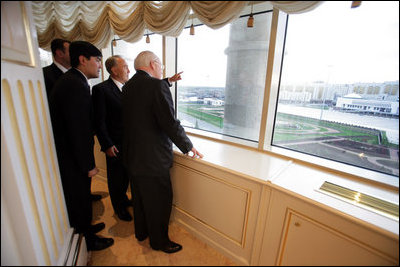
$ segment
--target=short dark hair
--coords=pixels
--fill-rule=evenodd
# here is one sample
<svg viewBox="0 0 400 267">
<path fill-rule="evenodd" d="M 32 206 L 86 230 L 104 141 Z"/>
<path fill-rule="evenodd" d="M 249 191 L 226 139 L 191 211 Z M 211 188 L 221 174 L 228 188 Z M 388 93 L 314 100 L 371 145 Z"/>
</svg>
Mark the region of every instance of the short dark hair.
<svg viewBox="0 0 400 267">
<path fill-rule="evenodd" d="M 69 51 L 70 55 L 71 67 L 72 67 L 76 68 L 79 64 L 79 56 L 83 55 L 85 58 L 90 59 L 90 57 L 102 57 L 102 54 L 100 50 L 92 44 L 88 42 L 84 41 L 75 41 L 70 44 Z"/>
<path fill-rule="evenodd" d="M 114 67 L 117 64 L 116 59 L 119 58 L 123 58 L 119 55 L 116 55 L 109 57 L 106 61 L 105 63 L 106 69 L 110 75 L 111 74 L 112 74 L 111 70 L 113 66 Z"/>
<path fill-rule="evenodd" d="M 64 52 L 65 52 L 64 43 L 72 43 L 69 41 L 64 39 L 60 39 L 59 38 L 52 40 L 51 45 L 51 50 L 54 57 L 56 53 L 56 50 L 60 50 Z"/>
</svg>

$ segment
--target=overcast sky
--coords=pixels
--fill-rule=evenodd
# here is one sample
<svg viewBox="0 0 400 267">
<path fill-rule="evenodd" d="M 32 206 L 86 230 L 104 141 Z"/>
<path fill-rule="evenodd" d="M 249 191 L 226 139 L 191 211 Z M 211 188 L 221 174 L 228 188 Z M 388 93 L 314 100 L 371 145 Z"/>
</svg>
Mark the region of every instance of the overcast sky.
<svg viewBox="0 0 400 267">
<path fill-rule="evenodd" d="M 284 79 L 289 83 L 301 83 L 309 81 L 321 81 L 331 83 L 377 82 L 398 80 L 399 72 L 399 5 L 397 1 L 387 2 L 381 1 L 377 2 L 363 1 L 359 8 L 350 8 L 351 2 L 334 2 L 326 1 L 311 12 L 299 14 L 290 15 L 288 31 L 284 74 L 286 74 Z M 226 56 L 223 52 L 228 45 L 229 25 L 214 31 L 205 26 L 195 28 L 195 36 L 190 36 L 188 30 L 184 30 L 179 39 L 178 49 L 180 54 L 179 60 L 178 71 L 184 71 L 180 85 L 225 86 L 226 70 Z"/>
<path fill-rule="evenodd" d="M 398 80 L 399 74 L 399 2 L 387 2 L 381 1 L 377 2 L 363 1 L 360 7 L 351 9 L 349 2 L 325 2 L 313 12 L 290 16 L 287 41 L 287 56 L 285 64 L 287 79 L 300 82 L 305 81 L 319 80 L 336 83 L 349 82 L 378 82 Z M 312 24 L 313 31 L 304 30 Z"/>
</svg>

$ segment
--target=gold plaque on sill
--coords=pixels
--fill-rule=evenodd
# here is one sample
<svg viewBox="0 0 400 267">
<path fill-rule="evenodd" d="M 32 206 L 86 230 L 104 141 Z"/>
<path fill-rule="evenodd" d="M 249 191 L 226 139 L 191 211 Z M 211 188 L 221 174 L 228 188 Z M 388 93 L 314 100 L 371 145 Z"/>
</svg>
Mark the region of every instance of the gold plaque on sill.
<svg viewBox="0 0 400 267">
<path fill-rule="evenodd" d="M 399 216 L 399 204 L 389 202 L 369 195 L 352 190 L 332 183 L 325 181 L 319 189 L 336 195 L 337 195 L 356 202 L 367 206 L 380 211 L 394 216 L 398 218 Z"/>
</svg>

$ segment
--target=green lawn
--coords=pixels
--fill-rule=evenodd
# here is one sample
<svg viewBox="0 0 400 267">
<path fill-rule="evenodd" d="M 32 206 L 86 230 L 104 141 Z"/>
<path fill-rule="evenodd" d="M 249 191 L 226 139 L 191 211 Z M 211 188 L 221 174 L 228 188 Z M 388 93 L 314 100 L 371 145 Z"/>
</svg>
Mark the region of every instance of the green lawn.
<svg viewBox="0 0 400 267">
<path fill-rule="evenodd" d="M 223 128 L 223 118 L 222 118 L 218 116 L 214 115 L 212 111 L 208 112 L 207 113 L 199 109 L 205 107 L 209 108 L 211 106 L 207 105 L 194 104 L 192 105 L 182 105 L 182 103 L 179 107 L 179 111 L 187 114 L 200 120 L 202 120 L 216 126 L 220 128 Z"/>
</svg>

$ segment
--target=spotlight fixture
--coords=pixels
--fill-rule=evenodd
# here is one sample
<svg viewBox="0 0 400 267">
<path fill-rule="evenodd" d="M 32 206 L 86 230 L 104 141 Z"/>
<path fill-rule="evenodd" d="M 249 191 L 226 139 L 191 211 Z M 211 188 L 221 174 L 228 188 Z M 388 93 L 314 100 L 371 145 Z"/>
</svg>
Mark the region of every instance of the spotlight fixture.
<svg viewBox="0 0 400 267">
<path fill-rule="evenodd" d="M 195 30 L 193 24 L 191 24 L 190 29 L 190 35 L 195 35 Z"/>
<path fill-rule="evenodd" d="M 252 28 L 254 25 L 253 10 L 253 5 L 251 5 L 251 13 L 248 19 L 247 23 L 247 27 Z"/>
<path fill-rule="evenodd" d="M 355 8 L 360 6 L 362 1 L 352 1 L 351 8 Z"/>
<path fill-rule="evenodd" d="M 192 18 L 192 23 L 190 27 L 190 35 L 195 35 L 195 31 L 193 23 L 193 16 Z"/>
</svg>

